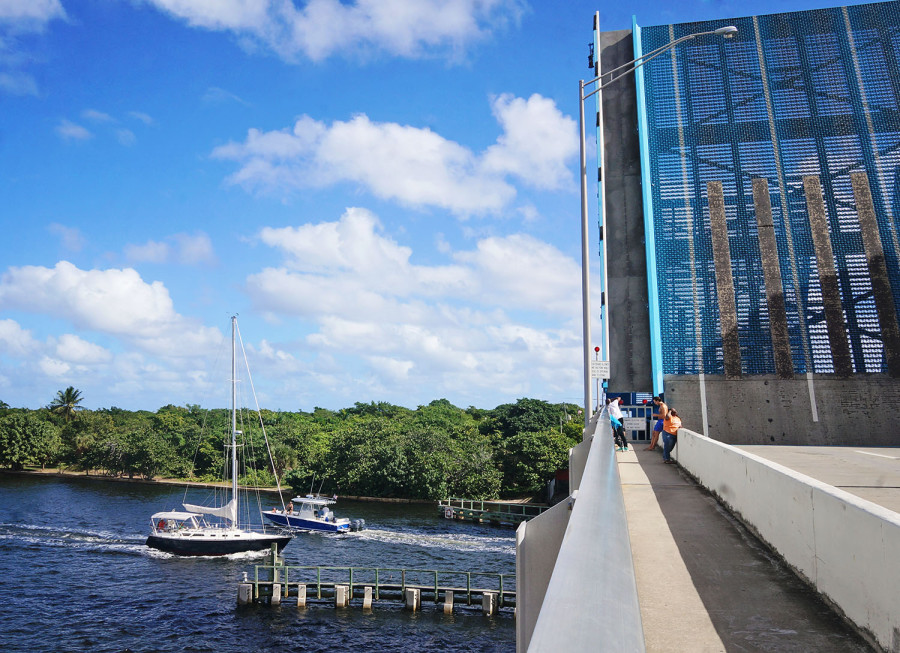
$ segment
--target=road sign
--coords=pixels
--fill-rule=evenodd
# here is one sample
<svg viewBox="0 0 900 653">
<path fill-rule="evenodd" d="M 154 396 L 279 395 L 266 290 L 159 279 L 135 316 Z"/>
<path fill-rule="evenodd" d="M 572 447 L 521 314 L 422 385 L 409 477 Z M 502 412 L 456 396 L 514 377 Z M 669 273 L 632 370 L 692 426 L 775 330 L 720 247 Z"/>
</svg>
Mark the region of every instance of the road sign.
<svg viewBox="0 0 900 653">
<path fill-rule="evenodd" d="M 609 361 L 603 361 L 593 360 L 591 363 L 591 378 L 609 379 L 610 375 L 610 370 Z"/>
</svg>

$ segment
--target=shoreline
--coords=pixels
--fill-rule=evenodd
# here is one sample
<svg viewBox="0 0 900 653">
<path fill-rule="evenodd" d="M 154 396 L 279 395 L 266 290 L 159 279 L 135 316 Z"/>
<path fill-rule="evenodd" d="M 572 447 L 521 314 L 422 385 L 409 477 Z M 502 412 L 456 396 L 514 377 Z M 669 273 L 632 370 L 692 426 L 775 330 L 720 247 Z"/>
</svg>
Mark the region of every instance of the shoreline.
<svg viewBox="0 0 900 653">
<path fill-rule="evenodd" d="M 0 468 L 0 474 L 49 478 L 82 479 L 97 481 L 152 485 L 168 485 L 180 487 L 200 488 L 209 489 L 231 487 L 224 483 L 213 483 L 166 478 L 154 479 L 115 477 L 102 475 L 88 474 L 82 471 L 61 471 L 57 468 L 13 470 L 6 468 Z M 337 499 L 364 502 L 414 504 L 427 504 L 438 503 L 433 500 L 382 497 L 370 497 L 342 495 Z M 276 488 L 258 488 L 241 486 L 242 489 L 270 494 L 278 495 L 280 491 Z M 281 493 L 295 494 L 282 488 Z"/>
</svg>

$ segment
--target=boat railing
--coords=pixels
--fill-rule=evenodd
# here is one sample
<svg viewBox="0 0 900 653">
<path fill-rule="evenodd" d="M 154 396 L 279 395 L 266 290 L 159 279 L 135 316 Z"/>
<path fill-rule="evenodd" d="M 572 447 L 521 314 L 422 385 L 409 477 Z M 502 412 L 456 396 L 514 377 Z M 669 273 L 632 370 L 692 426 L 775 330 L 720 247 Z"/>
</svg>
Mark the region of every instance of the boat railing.
<svg viewBox="0 0 900 653">
<path fill-rule="evenodd" d="M 438 603 L 441 592 L 452 591 L 456 595 L 465 595 L 467 605 L 472 605 L 472 597 L 491 592 L 498 594 L 498 608 L 515 601 L 515 575 L 487 572 L 426 569 L 332 566 L 295 566 L 295 565 L 269 564 L 255 566 L 254 595 L 258 597 L 260 585 L 281 584 L 283 593 L 287 596 L 290 586 L 302 585 L 316 588 L 316 597 L 321 600 L 323 588 L 330 589 L 337 585 L 349 586 L 350 597 L 354 596 L 354 588 L 373 587 L 375 600 L 379 600 L 381 592 L 403 593 L 410 587 L 433 593 L 434 602 Z"/>
</svg>

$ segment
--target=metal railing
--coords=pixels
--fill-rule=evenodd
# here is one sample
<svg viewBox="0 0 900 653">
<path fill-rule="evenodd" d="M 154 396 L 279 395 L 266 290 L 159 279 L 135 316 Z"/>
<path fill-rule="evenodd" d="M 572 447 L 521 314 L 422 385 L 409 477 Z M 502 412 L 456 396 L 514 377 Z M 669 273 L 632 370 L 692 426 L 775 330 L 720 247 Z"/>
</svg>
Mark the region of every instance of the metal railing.
<svg viewBox="0 0 900 653">
<path fill-rule="evenodd" d="M 317 600 L 323 598 L 322 589 L 333 589 L 335 585 L 349 585 L 350 599 L 354 598 L 356 588 L 373 587 L 375 600 L 379 600 L 382 592 L 402 595 L 407 588 L 414 588 L 433 593 L 433 601 L 438 604 L 441 592 L 452 591 L 456 596 L 465 595 L 467 605 L 472 605 L 472 597 L 489 592 L 498 594 L 498 608 L 516 604 L 515 575 L 487 572 L 423 569 L 336 566 L 297 566 L 272 563 L 254 566 L 254 598 L 260 598 L 259 586 L 270 587 L 275 583 L 280 584 L 283 596 L 287 598 L 291 586 L 304 585 L 315 588 Z M 473 585 L 473 579 L 480 583 Z"/>
<path fill-rule="evenodd" d="M 549 508 L 547 506 L 509 502 L 476 500 L 457 498 L 448 498 L 438 502 L 439 509 L 455 509 L 497 514 L 503 516 L 532 518 L 537 516 Z"/>
</svg>

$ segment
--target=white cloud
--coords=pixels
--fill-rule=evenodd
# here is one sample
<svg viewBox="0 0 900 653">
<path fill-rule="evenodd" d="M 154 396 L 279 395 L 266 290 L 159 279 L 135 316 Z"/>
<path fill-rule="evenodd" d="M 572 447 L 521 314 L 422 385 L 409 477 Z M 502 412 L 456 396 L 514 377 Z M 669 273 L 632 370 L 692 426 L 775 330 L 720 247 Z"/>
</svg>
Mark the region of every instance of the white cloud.
<svg viewBox="0 0 900 653">
<path fill-rule="evenodd" d="M 65 18 L 66 14 L 59 0 L 0 0 L 0 23 L 17 26 L 23 30 L 40 30 L 48 22 L 54 19 Z"/>
<path fill-rule="evenodd" d="M 81 270 L 67 261 L 61 261 L 53 268 L 37 266 L 11 267 L 0 279 L 0 310 L 14 310 L 47 315 L 67 320 L 80 330 L 89 330 L 118 337 L 146 350 L 172 357 L 194 355 L 208 350 L 210 344 L 220 340 L 218 330 L 205 327 L 176 313 L 169 292 L 161 282 L 145 283 L 134 269 Z"/>
<path fill-rule="evenodd" d="M 321 60 L 336 53 L 357 55 L 362 51 L 377 49 L 397 56 L 418 57 L 432 50 L 459 51 L 469 43 L 482 38 L 493 29 L 519 17 L 522 10 L 521 0 L 360 0 L 351 3 L 338 0 L 310 0 L 299 8 L 290 0 L 148 0 L 151 4 L 194 27 L 234 33 L 243 43 L 261 44 L 289 61 L 301 54 L 313 60 Z"/>
<path fill-rule="evenodd" d="M 78 228 L 69 227 L 56 223 L 51 223 L 47 229 L 53 235 L 59 238 L 64 248 L 69 251 L 74 252 L 79 252 L 83 249 L 85 239 Z"/>
<path fill-rule="evenodd" d="M 66 19 L 65 11 L 58 0 L 0 0 L 0 92 L 18 96 L 37 96 L 40 91 L 33 75 L 22 69 L 34 62 L 37 58 L 24 51 L 19 51 L 19 35 L 43 31 L 48 23 L 55 19 Z"/>
<path fill-rule="evenodd" d="M 292 129 L 266 132 L 250 129 L 244 143 L 231 143 L 216 148 L 211 156 L 238 162 L 241 168 L 228 179 L 252 191 L 286 192 L 307 187 L 321 187 L 348 180 L 365 187 L 378 197 L 418 207 L 436 206 L 461 214 L 492 212 L 501 209 L 514 198 L 516 191 L 503 177 L 510 175 L 540 189 L 560 189 L 572 181 L 566 163 L 577 152 L 577 138 L 572 120 L 562 114 L 551 100 L 535 95 L 526 100 L 506 95 L 494 100 L 494 113 L 504 130 L 496 145 L 489 147 L 482 156 L 428 129 L 389 123 L 374 123 L 364 114 L 347 121 L 336 121 L 330 125 L 302 116 Z"/>
<path fill-rule="evenodd" d="M 193 234 L 179 233 L 167 238 L 168 242 L 149 241 L 140 245 L 129 244 L 125 246 L 124 253 L 127 260 L 136 263 L 176 263 L 187 265 L 214 264 L 216 260 L 211 241 L 208 235 L 202 232 L 197 232 Z"/>
<path fill-rule="evenodd" d="M 484 156 L 484 169 L 492 172 L 513 174 L 537 188 L 548 189 L 559 189 L 572 181 L 566 162 L 578 152 L 578 140 L 575 121 L 561 113 L 553 101 L 536 94 L 526 100 L 505 94 L 493 99 L 493 113 L 505 130 L 497 144 L 489 147 Z"/>
<path fill-rule="evenodd" d="M 174 235 L 170 238 L 175 242 L 176 258 L 177 262 L 186 265 L 211 264 L 215 263 L 216 259 L 211 241 L 208 235 L 202 232 L 197 232 L 193 234 L 180 233 Z"/>
<path fill-rule="evenodd" d="M 0 352 L 6 353 L 18 357 L 27 355 L 39 348 L 39 343 L 34 339 L 30 331 L 23 329 L 16 321 L 9 319 L 0 320 Z"/>
<path fill-rule="evenodd" d="M 250 104 L 238 96 L 226 90 L 216 87 L 209 87 L 202 98 L 204 102 L 215 104 L 219 104 L 227 102 L 235 102 L 247 106 L 251 106 Z"/>
<path fill-rule="evenodd" d="M 72 368 L 68 363 L 48 356 L 43 356 L 37 365 L 44 375 L 58 379 L 63 379 L 68 375 Z"/>
<path fill-rule="evenodd" d="M 136 137 L 134 133 L 130 130 L 124 128 L 120 128 L 115 130 L 116 138 L 120 145 L 127 146 L 125 147 L 134 145 L 136 141 Z"/>
<path fill-rule="evenodd" d="M 84 365 L 92 365 L 111 362 L 113 356 L 111 352 L 103 347 L 87 341 L 73 334 L 64 334 L 56 339 L 55 354 L 57 359 L 70 363 Z"/>
<path fill-rule="evenodd" d="M 169 246 L 165 243 L 154 241 L 149 241 L 140 245 L 129 244 L 125 246 L 124 253 L 127 260 L 134 263 L 165 263 L 169 258 Z"/>
<path fill-rule="evenodd" d="M 108 114 L 94 109 L 87 109 L 82 112 L 82 117 L 87 120 L 98 123 L 108 123 L 115 122 L 114 118 Z"/>
<path fill-rule="evenodd" d="M 153 125 L 155 122 L 153 118 L 149 115 L 145 113 L 136 111 L 132 111 L 127 114 L 131 117 L 138 120 L 146 125 Z"/>
<path fill-rule="evenodd" d="M 531 376 L 546 379 L 552 388 L 579 384 L 580 267 L 551 245 L 522 234 L 481 239 L 473 250 L 453 252 L 445 242 L 449 263 L 442 265 L 414 265 L 413 250 L 385 235 L 376 217 L 364 209 L 348 209 L 339 221 L 260 231 L 260 240 L 284 253 L 283 265 L 262 270 L 247 279 L 247 293 L 264 313 L 279 317 L 295 316 L 314 329 L 306 338 L 306 347 L 327 361 L 350 355 L 362 356 L 370 371 L 362 384 L 358 364 L 353 375 L 323 371 L 323 383 L 358 393 L 415 393 L 423 385 L 464 396 L 479 392 L 526 393 Z"/>
<path fill-rule="evenodd" d="M 57 126 L 56 130 L 60 137 L 68 141 L 82 141 L 90 139 L 94 136 L 89 130 L 82 126 L 63 118 Z"/>
<path fill-rule="evenodd" d="M 7 72 L 0 72 L 0 90 L 12 95 L 23 96 L 38 96 L 38 88 L 34 78 L 27 74 L 20 71 L 9 71 Z"/>
</svg>

